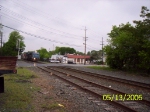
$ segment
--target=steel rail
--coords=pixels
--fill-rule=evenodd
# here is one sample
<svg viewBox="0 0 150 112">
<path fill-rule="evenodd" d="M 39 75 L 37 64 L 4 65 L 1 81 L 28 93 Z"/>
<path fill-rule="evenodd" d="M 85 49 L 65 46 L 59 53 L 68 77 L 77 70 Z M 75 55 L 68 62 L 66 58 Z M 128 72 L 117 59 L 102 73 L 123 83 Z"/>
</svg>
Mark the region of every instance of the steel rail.
<svg viewBox="0 0 150 112">
<path fill-rule="evenodd" d="M 124 79 L 119 78 L 110 76 L 102 75 L 97 73 L 89 72 L 84 71 L 71 68 L 65 67 L 58 67 L 64 69 L 65 69 L 79 73 L 81 73 L 93 76 L 97 78 L 101 78 L 107 80 L 116 81 L 114 82 L 125 83 L 123 84 L 129 85 L 143 89 L 146 89 L 144 90 L 150 91 L 150 84 L 148 84 L 140 82 L 130 80 Z"/>
<path fill-rule="evenodd" d="M 94 96 L 102 99 L 102 96 L 104 95 L 99 94 L 88 89 L 84 87 L 79 85 L 79 84 L 74 83 L 70 81 L 65 78 L 62 77 L 58 75 L 53 73 L 53 75 L 57 76 L 57 77 L 66 82 L 74 86 L 80 88 L 78 89 L 83 90 L 87 93 L 94 95 Z M 114 101 L 106 100 L 105 99 L 106 102 L 115 106 L 118 108 L 119 105 L 120 109 L 122 109 L 126 111 L 133 112 L 137 112 L 137 111 L 133 109 L 121 104 L 116 101 L 112 100 Z M 43 68 L 39 67 L 38 68 L 43 70 L 44 71 L 49 72 L 47 73 L 52 73 L 52 72 Z"/>
<path fill-rule="evenodd" d="M 76 76 L 69 74 L 69 76 L 70 76 L 77 79 L 85 82 L 88 83 L 93 84 L 91 85 L 95 86 L 99 88 L 102 88 L 109 91 L 114 92 L 118 94 L 124 95 L 128 93 L 121 92 L 117 90 L 103 86 L 99 84 L 95 83 L 85 79 L 80 78 Z M 150 106 L 150 101 L 148 101 L 144 99 L 140 100 L 137 100 L 135 101 L 143 104 L 144 103 L 146 105 Z M 62 73 L 67 75 L 67 73 L 60 71 L 59 71 L 55 69 L 46 67 L 47 68 L 53 70 L 55 70 L 57 72 Z"/>
</svg>

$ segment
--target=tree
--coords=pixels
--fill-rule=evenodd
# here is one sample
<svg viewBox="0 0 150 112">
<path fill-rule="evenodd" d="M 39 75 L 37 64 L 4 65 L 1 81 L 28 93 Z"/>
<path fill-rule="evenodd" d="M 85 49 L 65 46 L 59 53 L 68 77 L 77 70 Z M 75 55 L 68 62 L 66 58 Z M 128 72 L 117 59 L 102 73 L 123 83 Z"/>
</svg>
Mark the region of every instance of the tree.
<svg viewBox="0 0 150 112">
<path fill-rule="evenodd" d="M 87 54 L 88 55 L 90 56 L 90 61 L 97 60 L 101 59 L 102 57 L 102 50 L 97 51 L 95 50 L 90 51 L 92 52 L 88 51 Z"/>
<path fill-rule="evenodd" d="M 138 54 L 140 62 L 139 60 L 139 62 L 138 67 L 142 69 L 147 70 L 149 73 L 150 71 L 150 64 L 149 66 L 150 62 L 150 13 L 148 8 L 144 6 L 142 6 L 141 14 L 140 16 L 144 19 L 141 21 L 136 21 L 135 19 L 134 23 L 136 24 L 135 28 L 136 26 L 137 31 L 136 33 L 139 38 L 140 36 L 140 41 L 141 45 L 140 46 L 140 50 Z"/>
<path fill-rule="evenodd" d="M 76 53 L 76 50 L 74 48 L 66 47 L 60 47 L 58 51 L 60 53 L 58 54 L 65 55 L 67 53 L 71 54 Z"/>
<path fill-rule="evenodd" d="M 5 56 L 17 56 L 18 50 L 16 48 L 17 41 L 20 40 L 20 47 L 22 50 L 22 52 L 25 48 L 25 45 L 23 39 L 24 41 L 24 37 L 23 36 L 18 33 L 20 32 L 14 31 L 12 32 L 11 32 L 8 40 L 4 45 L 2 49 L 2 55 Z"/>
<path fill-rule="evenodd" d="M 122 68 L 126 63 L 126 67 L 130 67 L 128 66 L 132 64 L 131 63 L 132 63 L 136 62 L 136 59 L 137 53 L 134 48 L 136 48 L 136 47 L 134 43 L 135 41 L 135 37 L 133 36 L 135 31 L 134 27 L 130 24 L 128 23 L 126 24 L 122 24 L 118 26 L 120 27 L 114 26 L 113 27 L 113 28 L 111 32 L 109 33 L 108 34 L 111 39 L 109 41 L 109 45 L 108 45 L 104 48 L 107 56 L 107 60 L 106 60 L 109 66 L 113 68 L 115 68 L 122 69 Z M 127 64 L 129 63 L 130 63 L 131 64 Z"/>
<path fill-rule="evenodd" d="M 43 62 L 44 58 L 46 59 L 50 57 L 49 54 L 49 52 L 44 48 L 42 48 L 36 51 L 40 54 L 40 60 L 42 60 Z"/>
<path fill-rule="evenodd" d="M 132 26 L 130 23 L 122 24 L 117 27 L 118 26 L 113 26 L 113 27 L 110 33 L 108 33 L 109 37 L 110 37 L 109 41 L 109 45 L 105 46 L 104 50 L 105 50 L 107 56 L 107 60 L 106 60 L 108 64 L 111 68 L 115 68 L 120 69 L 125 68 L 128 70 L 132 69 L 139 70 L 139 69 L 144 70 L 150 70 L 150 65 L 149 67 L 150 59 L 150 18 L 150 13 L 147 11 L 149 11 L 146 7 L 142 7 L 141 16 L 142 17 L 144 17 L 145 18 L 141 21 L 134 21 L 135 25 L 136 26 Z"/>
<path fill-rule="evenodd" d="M 76 51 L 76 54 L 80 55 L 84 55 L 84 53 L 79 51 Z"/>
<path fill-rule="evenodd" d="M 71 54 L 76 53 L 76 50 L 74 48 L 66 47 L 56 47 L 55 52 L 56 53 L 61 55 L 65 55 L 67 53 Z"/>
</svg>

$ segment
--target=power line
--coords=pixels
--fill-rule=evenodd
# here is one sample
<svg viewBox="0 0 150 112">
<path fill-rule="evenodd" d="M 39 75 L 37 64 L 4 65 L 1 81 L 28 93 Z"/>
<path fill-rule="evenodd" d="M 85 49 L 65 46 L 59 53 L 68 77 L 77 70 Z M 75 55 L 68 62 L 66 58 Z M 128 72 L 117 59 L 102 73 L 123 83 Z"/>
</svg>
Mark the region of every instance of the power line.
<svg viewBox="0 0 150 112">
<path fill-rule="evenodd" d="M 3 38 L 2 25 L 2 21 L 1 16 L 3 15 L 0 15 L 0 41 L 1 45 L 0 50 L 0 55 L 2 55 L 2 50 Z M 0 11 L 1 13 L 1 9 L 0 7 Z"/>
<path fill-rule="evenodd" d="M 9 18 L 9 19 L 13 19 L 18 22 L 21 22 L 34 27 L 37 28 L 36 26 L 30 24 L 26 22 L 24 22 L 18 19 L 12 17 L 6 14 L 2 13 L 4 18 L 4 16 L 5 16 Z M 94 49 L 98 49 L 91 46 L 86 44 L 86 45 L 92 47 L 89 49 L 93 50 Z M 39 29 L 46 32 L 48 32 L 50 31 L 47 31 L 41 28 L 38 28 Z M 65 35 L 60 35 L 63 36 Z M 72 39 L 74 39 L 73 37 Z M 51 33 L 52 32 L 50 32 L 50 33 Z M 66 37 L 67 37 L 67 36 L 66 35 Z"/>
<path fill-rule="evenodd" d="M 31 5 L 28 4 L 18 0 L 17 1 L 16 3 L 14 0 L 11 0 L 11 2 L 15 2 L 16 4 L 19 4 L 18 6 L 21 6 L 21 8 L 25 6 L 26 7 L 30 8 L 28 9 L 29 11 L 31 11 L 32 10 L 34 12 L 38 13 L 37 13 L 42 15 L 46 17 L 48 17 L 49 20 L 49 14 L 36 8 L 32 7 Z M 74 26 L 69 26 L 76 29 L 81 29 Z M 59 18 L 59 17 L 53 17 L 60 20 L 62 20 L 62 18 Z M 62 23 L 61 21 L 58 21 L 59 23 Z M 51 20 L 54 20 L 54 19 L 51 19 Z M 27 8 L 25 8 L 26 10 Z M 29 10 L 29 9 L 31 9 L 31 10 Z M 53 18 L 52 16 L 51 18 Z M 70 22 L 68 21 L 70 23 Z M 22 5 L 22 6 L 21 5 Z"/>
<path fill-rule="evenodd" d="M 35 13 L 39 15 L 44 16 L 44 18 L 46 17 L 46 19 L 50 20 L 50 21 L 57 22 L 57 23 L 60 23 L 60 24 L 64 22 L 59 21 L 60 20 L 60 18 L 57 17 L 50 17 L 51 15 L 48 14 L 49 14 L 43 11 L 39 10 L 39 9 L 35 8 L 30 5 L 29 5 L 20 1 L 8 0 L 9 2 L 13 2 L 17 7 L 20 7 L 21 9 L 25 9 L 25 11 L 28 10 L 28 12 L 29 12 L 33 14 L 34 13 L 35 14 Z M 69 26 L 76 29 L 81 29 L 73 26 Z M 61 18 L 61 20 L 63 19 Z M 7 1 L 7 0 L 6 0 Z M 58 19 L 59 19 L 59 20 Z M 55 21 L 54 20 L 55 20 Z"/>
<path fill-rule="evenodd" d="M 96 48 L 95 48 L 89 45 L 86 46 L 89 47 L 93 49 L 98 49 Z"/>
<path fill-rule="evenodd" d="M 47 30 L 41 28 L 28 23 L 15 18 L 8 15 L 4 13 L 2 13 L 4 17 L 5 16 L 7 18 L 12 19 L 18 22 L 20 22 L 26 25 L 30 25 L 29 26 L 37 28 L 48 33 L 53 33 L 51 34 L 63 36 L 70 38 L 70 36 L 58 34 Z M 78 38 L 74 38 L 76 37 L 72 38 L 70 39 L 80 39 Z"/>
<path fill-rule="evenodd" d="M 23 15 L 17 13 L 4 7 L 5 6 L 0 5 L 2 8 L 4 10 L 11 13 L 12 14 L 22 19 L 25 19 L 35 24 L 43 27 L 43 26 L 58 32 L 60 32 L 64 34 L 65 34 L 69 35 L 67 34 L 78 37 L 83 37 L 78 35 L 72 34 L 58 30 L 57 30 L 46 25 L 40 23 L 32 20 L 28 18 L 23 16 Z"/>
<path fill-rule="evenodd" d="M 25 34 L 38 38 L 46 40 L 57 43 L 69 45 L 72 46 L 81 47 L 83 46 L 79 46 L 72 44 L 64 43 L 59 41 L 53 40 L 43 37 L 39 36 L 26 32 L 13 28 L 2 24 L 2 26 L 6 27 L 7 28 L 12 29 Z"/>
</svg>

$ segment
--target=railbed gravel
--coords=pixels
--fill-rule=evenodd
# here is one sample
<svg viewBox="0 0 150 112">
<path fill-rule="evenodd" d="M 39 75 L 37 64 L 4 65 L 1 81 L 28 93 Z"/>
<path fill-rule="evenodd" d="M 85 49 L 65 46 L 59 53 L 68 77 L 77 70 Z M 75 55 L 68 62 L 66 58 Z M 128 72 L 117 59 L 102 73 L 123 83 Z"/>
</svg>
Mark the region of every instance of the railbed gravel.
<svg viewBox="0 0 150 112">
<path fill-rule="evenodd" d="M 108 105 L 103 105 L 105 106 L 98 105 L 97 103 L 91 102 L 93 101 L 88 99 L 89 95 L 83 92 L 82 92 L 75 87 L 72 86 L 67 83 L 64 82 L 56 77 L 52 75 L 52 76 L 48 73 L 45 72 L 42 74 L 44 78 L 45 76 L 49 81 L 49 85 L 53 86 L 53 90 L 57 96 L 64 99 L 69 101 L 73 103 L 75 105 L 70 109 L 66 111 L 69 112 L 108 112 L 106 109 L 108 108 Z M 34 70 L 33 69 L 38 72 L 42 71 L 37 68 L 32 68 L 34 67 L 30 68 L 30 69 Z M 111 105 L 110 107 L 112 107 Z M 112 111 L 108 111 L 110 112 Z"/>
<path fill-rule="evenodd" d="M 80 77 L 84 79 L 87 79 L 92 81 L 93 82 L 99 83 L 106 86 L 106 85 L 109 86 L 111 84 L 113 88 L 114 90 L 114 88 L 120 91 L 121 89 L 121 91 L 129 94 L 134 94 L 132 93 L 137 94 L 135 93 L 140 94 L 142 94 L 142 91 L 140 91 L 137 89 L 131 89 L 130 87 L 126 87 L 125 89 L 124 85 L 121 87 L 117 87 L 119 86 L 115 84 L 117 83 L 112 84 L 110 81 L 110 84 L 105 84 L 109 82 L 108 81 L 98 80 L 100 79 L 97 80 L 96 78 L 92 77 L 89 78 L 87 75 L 81 75 L 77 73 L 73 73 L 70 71 L 69 73 L 67 70 L 67 74 L 68 73 L 75 76 Z M 144 112 L 148 112 L 149 110 L 150 109 L 146 106 L 141 104 L 142 103 L 137 104 L 139 103 L 136 104 L 140 106 L 144 109 L 141 110 Z M 55 67 L 60 71 L 66 72 L 65 69 L 62 69 Z M 145 95 L 143 91 L 143 96 L 147 95 L 150 96 L 148 93 L 145 93 Z M 140 111 L 138 112 L 142 112 L 141 111 L 140 109 L 136 109 Z M 149 100 L 148 97 L 147 100 Z"/>
<path fill-rule="evenodd" d="M 142 94 L 144 99 L 146 99 L 150 101 L 150 98 L 148 97 L 144 97 L 146 96 L 150 96 L 150 92 L 149 94 L 146 90 L 146 92 L 142 90 L 135 88 L 130 87 L 127 85 L 122 84 L 115 82 L 105 80 L 101 79 L 86 75 L 82 74 L 81 76 L 81 74 L 70 71 L 67 71 L 67 73 L 69 73 L 74 76 L 80 77 L 81 78 L 86 79 L 95 83 L 102 85 L 106 87 L 109 87 L 116 90 L 129 94 L 134 94 L 132 93 L 137 94 Z M 65 70 L 66 69 L 56 68 L 59 70 L 64 72 Z"/>
<path fill-rule="evenodd" d="M 87 99 L 89 98 L 89 94 L 82 92 L 75 87 L 73 87 L 70 85 L 62 81 L 55 77 L 54 76 L 50 77 L 49 74 L 45 72 L 44 77 L 48 77 L 46 78 L 50 80 L 50 83 L 50 84 L 54 86 L 54 89 L 55 93 L 58 97 L 66 99 L 72 102 L 74 102 L 74 107 L 70 110 L 67 111 L 70 112 L 108 112 L 109 109 L 110 108 L 112 108 L 112 106 L 109 107 L 107 103 L 105 104 L 104 101 L 102 101 L 98 100 L 99 103 L 95 103 L 97 102 L 97 99 L 91 100 Z M 86 71 L 97 73 L 105 75 L 117 77 L 126 79 L 131 80 L 138 81 L 150 84 L 150 77 L 146 77 L 138 76 L 137 77 L 133 75 L 131 76 L 123 72 L 106 71 L 104 70 L 96 70 L 84 67 L 81 67 L 74 66 L 70 67 L 73 68 Z M 33 68 L 35 69 L 39 70 L 37 68 Z M 103 105 L 98 105 L 101 103 Z M 51 83 L 52 80 L 53 83 Z M 121 111 L 120 109 L 119 112 Z M 106 105 L 107 104 L 107 107 Z M 78 110 L 80 111 L 77 111 Z M 111 110 L 109 111 L 110 112 Z"/>
</svg>

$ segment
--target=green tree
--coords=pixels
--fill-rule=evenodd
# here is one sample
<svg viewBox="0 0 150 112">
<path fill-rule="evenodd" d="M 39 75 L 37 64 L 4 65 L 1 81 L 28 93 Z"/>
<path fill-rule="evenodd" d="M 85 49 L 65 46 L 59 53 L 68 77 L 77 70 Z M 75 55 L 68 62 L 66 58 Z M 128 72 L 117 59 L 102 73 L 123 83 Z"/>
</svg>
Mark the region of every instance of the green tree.
<svg viewBox="0 0 150 112">
<path fill-rule="evenodd" d="M 56 46 L 55 50 L 51 51 L 49 51 L 49 57 L 51 57 L 53 55 L 57 54 L 64 55 L 68 53 L 73 54 L 73 53 L 77 53 L 84 54 L 81 52 L 75 52 L 77 51 L 73 48 L 67 47 L 60 47 Z"/>
<path fill-rule="evenodd" d="M 107 56 L 107 60 L 106 60 L 109 66 L 113 68 L 117 68 L 119 69 L 126 68 L 127 70 L 131 69 L 140 70 L 138 69 L 146 70 L 150 70 L 150 65 L 149 67 L 150 59 L 150 19 L 150 15 L 149 11 L 146 7 L 142 7 L 141 16 L 141 17 L 145 18 L 141 21 L 134 21 L 135 25 L 136 26 L 132 26 L 130 23 L 122 24 L 117 27 L 118 26 L 113 26 L 113 27 L 110 33 L 108 33 L 109 37 L 110 37 L 109 41 L 109 45 L 105 46 L 104 50 L 105 50 Z"/>
<path fill-rule="evenodd" d="M 109 66 L 113 68 L 116 68 L 121 69 L 124 65 L 125 63 L 128 68 L 130 64 L 131 66 L 131 62 L 132 63 L 136 62 L 137 51 L 135 51 L 136 46 L 135 45 L 137 44 L 134 44 L 135 40 L 135 37 L 133 36 L 135 31 L 134 27 L 131 24 L 127 23 L 128 24 L 122 24 L 118 26 L 120 27 L 114 26 L 113 27 L 113 28 L 111 32 L 109 33 L 108 34 L 110 38 L 109 43 L 109 45 L 108 45 L 104 48 L 107 56 L 107 60 L 106 60 Z"/>
<path fill-rule="evenodd" d="M 44 48 L 42 48 L 36 51 L 40 54 L 40 60 L 42 60 L 43 61 L 45 57 L 46 59 L 49 58 L 49 52 Z"/>
<path fill-rule="evenodd" d="M 76 54 L 80 55 L 84 55 L 84 53 L 79 51 L 76 51 Z"/>
<path fill-rule="evenodd" d="M 101 50 L 97 51 L 95 50 L 90 51 L 92 52 L 88 51 L 87 54 L 88 55 L 90 56 L 90 61 L 97 60 L 101 59 L 102 57 L 102 51 Z"/>
<path fill-rule="evenodd" d="M 61 55 L 65 55 L 67 53 L 71 54 L 76 53 L 76 50 L 74 48 L 66 47 L 56 47 L 55 52 L 56 53 Z"/>
<path fill-rule="evenodd" d="M 141 11 L 141 15 L 140 16 L 144 19 L 140 21 L 134 21 L 135 25 L 136 24 L 135 28 L 137 29 L 136 31 L 137 37 L 141 37 L 139 39 L 141 45 L 138 45 L 141 47 L 139 47 L 140 49 L 138 54 L 139 58 L 139 62 L 138 67 L 142 69 L 147 70 L 149 73 L 150 71 L 150 64 L 149 66 L 150 62 L 150 12 L 148 8 L 144 6 L 143 6 Z"/>
<path fill-rule="evenodd" d="M 20 40 L 20 49 L 21 47 L 24 51 L 25 47 L 25 45 L 23 39 L 24 41 L 24 37 L 23 36 L 18 33 L 20 32 L 14 31 L 12 32 L 11 32 L 8 40 L 3 46 L 2 51 L 2 55 L 5 56 L 17 56 L 18 50 L 16 48 L 17 41 Z"/>
</svg>

